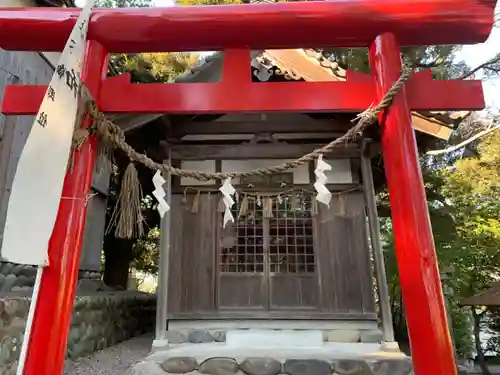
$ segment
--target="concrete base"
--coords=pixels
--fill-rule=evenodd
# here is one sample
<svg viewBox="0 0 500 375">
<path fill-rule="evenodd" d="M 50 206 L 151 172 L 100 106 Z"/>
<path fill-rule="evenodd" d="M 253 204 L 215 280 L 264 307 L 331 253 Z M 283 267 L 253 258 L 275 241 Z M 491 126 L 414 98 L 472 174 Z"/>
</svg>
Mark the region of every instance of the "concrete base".
<svg viewBox="0 0 500 375">
<path fill-rule="evenodd" d="M 323 333 L 318 330 L 304 330 L 300 331 L 292 330 L 269 331 L 263 330 L 229 330 L 226 335 L 226 345 L 232 347 L 242 347 L 246 348 L 251 347 L 257 347 L 261 348 L 266 347 L 274 348 L 291 346 L 296 347 L 320 347 L 323 343 Z"/>
<path fill-rule="evenodd" d="M 398 343 L 396 342 L 382 342 L 382 343 L 381 347 L 384 352 L 399 352 L 401 351 Z"/>
</svg>

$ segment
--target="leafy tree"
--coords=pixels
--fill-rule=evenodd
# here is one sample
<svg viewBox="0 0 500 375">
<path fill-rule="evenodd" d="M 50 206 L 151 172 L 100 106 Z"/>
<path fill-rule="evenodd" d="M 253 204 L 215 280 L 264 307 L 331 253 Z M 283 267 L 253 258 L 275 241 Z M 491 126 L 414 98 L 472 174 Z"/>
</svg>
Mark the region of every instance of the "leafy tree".
<svg viewBox="0 0 500 375">
<path fill-rule="evenodd" d="M 190 53 L 178 53 L 166 52 L 164 53 L 151 53 L 129 54 L 116 54 L 111 56 L 111 63 L 115 71 L 122 73 L 130 73 L 133 82 L 149 83 L 158 82 L 172 82 L 176 77 L 185 72 L 196 63 L 199 55 Z"/>
<path fill-rule="evenodd" d="M 151 0 L 98 0 L 94 2 L 94 7 L 99 8 L 118 8 L 139 7 L 151 7 Z"/>
<path fill-rule="evenodd" d="M 134 258 L 131 264 L 131 267 L 137 270 L 152 274 L 158 273 L 159 259 L 160 231 L 158 227 L 153 227 L 145 237 L 138 240 L 134 247 Z"/>
<path fill-rule="evenodd" d="M 454 293 L 448 300 L 449 313 L 451 320 L 457 353 L 461 357 L 469 356 L 473 348 L 471 325 L 468 312 L 460 308 L 459 302 L 462 298 L 477 294 L 482 291 L 500 278 L 500 204 L 498 200 L 500 163 L 500 131 L 496 131 L 469 146 L 469 155 L 472 151 L 474 156 L 465 158 L 463 151 L 457 153 L 463 156 L 445 154 L 440 160 L 422 160 L 425 184 L 431 221 L 440 269 L 453 268 L 453 276 L 443 281 L 444 288 L 452 288 Z M 394 249 L 394 242 L 390 220 L 382 219 L 383 223 L 382 227 L 385 249 L 391 304 L 393 314 L 396 337 L 403 345 L 408 344 L 406 321 L 403 310 Z M 489 348 L 496 347 L 500 339 L 497 333 L 490 338 Z M 379 193 L 380 206 L 384 207 L 388 204 L 386 192 Z M 494 313 L 489 312 L 488 320 L 492 326 L 500 321 Z M 474 316 L 478 315 L 484 316 L 474 310 Z M 481 328 L 487 323 L 481 322 Z"/>
</svg>

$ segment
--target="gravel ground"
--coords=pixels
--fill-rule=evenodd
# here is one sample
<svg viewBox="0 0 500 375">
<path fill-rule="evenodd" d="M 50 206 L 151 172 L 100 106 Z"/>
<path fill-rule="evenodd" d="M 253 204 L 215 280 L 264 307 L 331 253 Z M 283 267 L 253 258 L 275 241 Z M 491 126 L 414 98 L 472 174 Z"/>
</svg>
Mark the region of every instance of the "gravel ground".
<svg viewBox="0 0 500 375">
<path fill-rule="evenodd" d="M 74 361 L 66 361 L 64 371 L 64 375 L 124 375 L 129 367 L 135 363 L 143 359 L 148 355 L 151 348 L 153 337 L 152 333 L 129 340 L 95 353 L 91 356 L 80 358 Z"/>
</svg>

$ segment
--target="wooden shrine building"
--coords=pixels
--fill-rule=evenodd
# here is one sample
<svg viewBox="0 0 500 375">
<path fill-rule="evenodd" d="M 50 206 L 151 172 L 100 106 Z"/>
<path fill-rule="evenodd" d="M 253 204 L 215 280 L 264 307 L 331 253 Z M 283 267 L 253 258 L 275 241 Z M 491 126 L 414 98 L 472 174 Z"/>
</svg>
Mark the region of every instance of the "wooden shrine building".
<svg viewBox="0 0 500 375">
<path fill-rule="evenodd" d="M 270 329 L 316 329 L 322 331 L 325 341 L 356 342 L 387 342 L 394 347 L 382 253 L 380 246 L 371 162 L 371 157 L 378 154 L 377 129 L 372 129 L 363 142 L 341 146 L 325 157 L 333 169 L 327 173 L 329 190 L 333 193 L 330 209 L 315 201 L 315 161 L 284 173 L 269 176 L 233 179 L 239 196 L 233 210 L 235 222 L 223 229 L 219 185 L 216 181 L 200 182 L 191 178 L 174 178 L 171 182 L 171 201 L 170 224 L 163 224 L 162 236 L 171 246 L 163 245 L 162 251 L 168 251 L 168 262 L 161 264 L 156 345 L 218 341 L 230 330 L 266 327 Z M 149 146 L 148 153 L 182 168 L 210 172 L 233 172 L 277 165 L 297 158 L 343 134 L 351 127 L 354 113 L 258 113 L 224 114 L 215 115 L 126 116 L 117 118 L 132 143 L 135 139 L 158 139 L 158 134 L 164 134 L 165 141 Z M 346 80 L 346 72 L 311 50 L 288 50 L 254 51 L 248 72 L 255 82 L 301 80 L 322 81 Z M 421 142 L 450 136 L 454 121 L 445 115 L 414 113 L 414 121 Z M 223 55 L 217 53 L 179 78 L 177 82 L 218 82 L 221 78 Z M 379 185 L 385 176 L 377 168 L 375 185 Z M 363 79 L 363 74 L 350 74 L 354 78 Z M 383 313 L 381 328 L 379 311 Z"/>
<path fill-rule="evenodd" d="M 236 204 L 221 203 L 220 182 L 167 176 L 166 186 L 155 186 L 155 196 L 162 205 L 163 187 L 171 210 L 162 217 L 156 331 L 152 354 L 132 369 L 133 374 L 152 375 L 180 373 L 270 375 L 384 374 L 407 375 L 413 373 L 411 361 L 400 350 L 394 338 L 375 197 L 384 176 L 388 186 L 398 264 L 415 374 L 457 374 L 416 144 L 425 149 L 437 139 L 449 139 L 455 121 L 445 113 L 419 112 L 484 109 L 484 100 L 480 81 L 433 81 L 430 71 L 416 72 L 402 65 L 400 46 L 470 44 L 485 41 L 491 30 L 496 0 L 432 0 L 401 0 L 390 2 L 355 0 L 327 2 L 322 1 L 239 5 L 126 9 L 43 9 L 0 10 L 0 40 L 3 50 L 61 52 L 80 15 L 89 32 L 80 35 L 86 43 L 81 78 L 99 109 L 125 131 L 125 142 L 118 130 L 111 141 L 134 162 L 164 170 L 139 154 L 163 163 L 203 172 L 240 172 L 275 166 L 301 157 L 345 134 L 360 111 L 376 104 L 381 127 L 371 126 L 350 142 L 341 142 L 323 156 L 328 164 L 326 187 L 333 195 L 329 206 L 320 205 L 315 198 L 315 160 L 283 173 L 260 174 L 232 179 L 237 192 Z M 65 170 L 66 160 L 56 160 L 65 174 L 61 198 L 55 224 L 40 234 L 50 239 L 48 249 L 49 267 L 40 270 L 39 293 L 26 346 L 25 374 L 61 374 L 77 275 L 86 208 L 96 153 L 97 135 L 90 132 L 73 155 L 74 168 Z M 109 53 L 124 53 L 221 50 L 171 84 L 136 84 L 126 75 L 107 77 Z M 37 85 L 8 85 L 2 103 L 2 112 L 9 115 L 37 114 L 48 87 Z M 296 49 L 302 47 L 368 47 L 371 75 L 345 71 L 312 50 Z M 82 128 L 96 122 L 98 136 L 117 129 L 92 112 Z M 234 222 L 223 226 L 223 207 L 231 206 Z M 19 187 L 8 201 L 26 201 Z M 144 191 L 152 191 L 150 172 L 143 184 Z M 14 211 L 18 218 L 25 217 L 22 207 Z M 30 210 L 39 202 L 31 197 Z M 382 148 L 385 168 L 380 166 Z M 48 197 L 52 187 L 44 185 Z M 127 177 L 136 174 L 131 166 Z M 41 223 L 33 220 L 32 229 Z"/>
</svg>

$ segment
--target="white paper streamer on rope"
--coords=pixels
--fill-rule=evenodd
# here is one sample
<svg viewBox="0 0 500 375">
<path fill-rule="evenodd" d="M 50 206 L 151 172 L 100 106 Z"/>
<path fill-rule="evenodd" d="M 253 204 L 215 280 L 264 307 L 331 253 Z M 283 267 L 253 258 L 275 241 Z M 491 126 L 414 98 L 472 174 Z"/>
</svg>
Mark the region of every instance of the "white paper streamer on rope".
<svg viewBox="0 0 500 375">
<path fill-rule="evenodd" d="M 166 212 L 170 211 L 170 207 L 165 199 L 166 195 L 165 191 L 163 187 L 166 181 L 162 176 L 160 170 L 157 170 L 153 178 L 153 182 L 155 189 L 152 194 L 154 195 L 158 202 L 157 209 L 159 213 L 161 218 L 163 218 Z"/>
<path fill-rule="evenodd" d="M 225 209 L 223 223 L 224 228 L 229 221 L 234 222 L 234 218 L 232 214 L 231 209 L 235 202 L 232 196 L 237 192 L 231 184 L 231 178 L 227 178 L 219 190 L 223 195 L 223 202 L 225 206 Z"/>
<path fill-rule="evenodd" d="M 79 101 L 80 85 L 80 77 L 84 55 L 87 31 L 93 0 L 88 0 L 76 22 L 62 53 L 20 157 L 14 179 L 8 204 L 1 254 L 6 260 L 17 263 L 44 266 L 48 265 L 48 243 L 52 233 L 57 214 L 72 144 L 72 139 Z M 68 197 L 76 199 L 81 197 Z"/>
<path fill-rule="evenodd" d="M 316 200 L 328 206 L 329 206 L 331 199 L 332 195 L 329 191 L 326 186 L 327 181 L 327 177 L 324 172 L 329 171 L 333 168 L 329 164 L 324 161 L 321 154 L 318 158 L 316 168 L 314 172 L 316 176 L 316 181 L 314 185 L 317 192 Z"/>
</svg>

